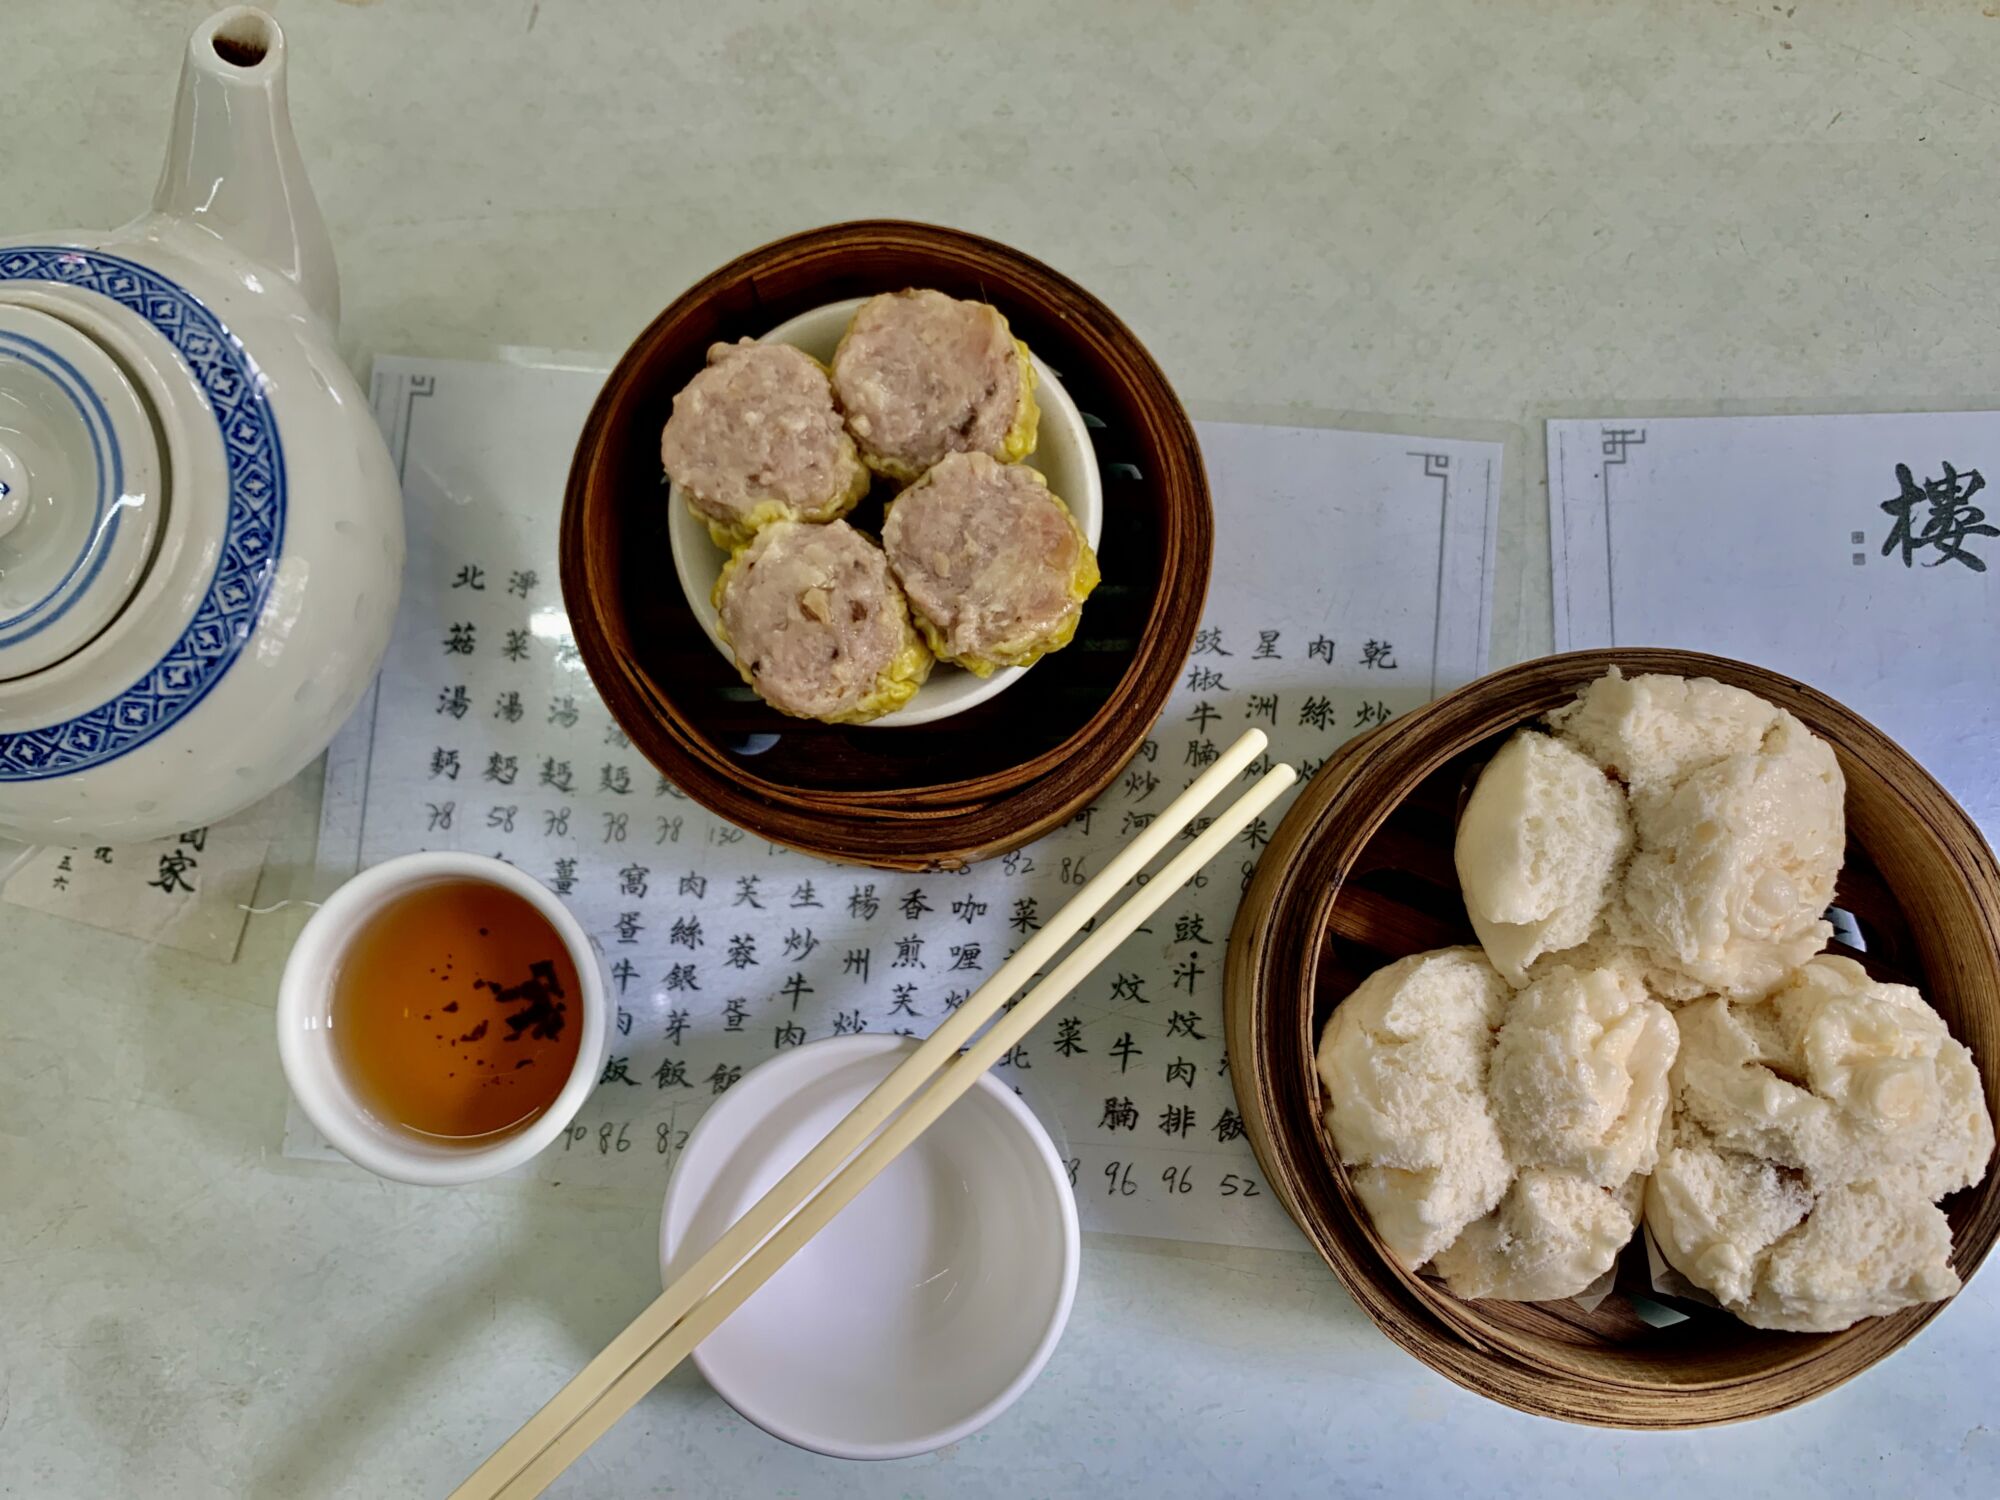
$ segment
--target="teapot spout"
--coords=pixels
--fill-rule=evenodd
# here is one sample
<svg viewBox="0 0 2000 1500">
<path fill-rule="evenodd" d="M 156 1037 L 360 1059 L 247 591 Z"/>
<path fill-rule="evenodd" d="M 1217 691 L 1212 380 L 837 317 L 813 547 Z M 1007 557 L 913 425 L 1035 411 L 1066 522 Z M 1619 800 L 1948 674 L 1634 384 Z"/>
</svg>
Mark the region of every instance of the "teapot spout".
<svg viewBox="0 0 2000 1500">
<path fill-rule="evenodd" d="M 215 236 L 240 254 L 287 277 L 330 330 L 338 324 L 339 309 L 338 275 L 332 248 L 295 141 L 289 115 L 284 34 L 272 16 L 246 5 L 214 14 L 193 32 L 184 60 L 170 140 L 153 204 L 154 212 Z"/>
</svg>

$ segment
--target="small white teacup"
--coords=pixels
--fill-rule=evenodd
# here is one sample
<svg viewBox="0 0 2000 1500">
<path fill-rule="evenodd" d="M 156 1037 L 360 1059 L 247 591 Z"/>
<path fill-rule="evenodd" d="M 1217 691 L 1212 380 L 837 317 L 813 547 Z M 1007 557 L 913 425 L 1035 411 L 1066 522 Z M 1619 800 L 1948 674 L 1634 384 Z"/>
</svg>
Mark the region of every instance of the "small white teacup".
<svg viewBox="0 0 2000 1500">
<path fill-rule="evenodd" d="M 598 958 L 582 925 L 548 889 L 506 862 L 470 853 L 430 852 L 400 857 L 370 868 L 342 885 L 305 925 L 289 957 L 281 980 L 277 1010 L 278 1049 L 289 1086 L 309 1119 L 330 1144 L 355 1163 L 383 1177 L 419 1185 L 455 1185 L 495 1176 L 524 1164 L 559 1138 L 598 1082 L 608 1041 L 607 1000 Z M 540 1115 L 504 1136 L 458 1142 L 427 1136 L 380 1117 L 363 1103 L 347 1080 L 332 1036 L 331 1017 L 339 962 L 365 923 L 387 904 L 425 885 L 462 881 L 487 883 L 519 896 L 546 918 L 567 950 L 578 980 L 581 1032 L 577 1054 L 565 1085 Z"/>
</svg>

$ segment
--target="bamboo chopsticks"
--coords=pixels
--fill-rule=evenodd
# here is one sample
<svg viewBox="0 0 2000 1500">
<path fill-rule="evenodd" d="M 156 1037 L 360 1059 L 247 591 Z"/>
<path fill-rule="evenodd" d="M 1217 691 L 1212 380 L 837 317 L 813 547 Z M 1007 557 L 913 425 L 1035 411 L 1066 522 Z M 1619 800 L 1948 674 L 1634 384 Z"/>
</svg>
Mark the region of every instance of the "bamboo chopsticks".
<svg viewBox="0 0 2000 1500">
<path fill-rule="evenodd" d="M 1293 783 L 1297 774 L 1287 765 L 1276 765 L 1052 969 L 1011 1011 L 1004 1008 L 1017 989 L 1102 912 L 1117 892 L 1190 825 L 1266 748 L 1266 735 L 1253 729 L 1234 744 L 1028 941 L 622 1333 L 452 1493 L 452 1500 L 531 1500 L 783 1265 L 1132 933 Z"/>
</svg>

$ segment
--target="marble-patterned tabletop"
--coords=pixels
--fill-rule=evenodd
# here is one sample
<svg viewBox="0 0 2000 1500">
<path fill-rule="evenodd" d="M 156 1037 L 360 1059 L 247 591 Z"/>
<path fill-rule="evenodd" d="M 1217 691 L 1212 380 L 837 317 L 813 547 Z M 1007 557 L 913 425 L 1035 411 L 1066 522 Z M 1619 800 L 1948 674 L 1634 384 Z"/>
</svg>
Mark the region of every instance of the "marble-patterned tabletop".
<svg viewBox="0 0 2000 1500">
<path fill-rule="evenodd" d="M 887 213 L 957 224 L 1021 245 L 1102 294 L 1145 338 L 1200 417 L 1430 427 L 1508 440 L 1493 659 L 1536 653 L 1550 640 L 1540 420 L 1560 413 L 1932 409 L 1996 405 L 1987 308 L 2000 201 L 1966 187 L 2000 146 L 2000 22 L 1974 4 L 1515 4 L 1432 12 L 1390 0 L 1242 4 L 651 3 L 647 0 L 284 0 L 297 131 L 344 266 L 343 349 L 359 369 L 377 352 L 492 359 L 514 345 L 612 354 L 686 282 L 766 237 L 838 218 Z M 514 1183 L 436 1193 L 280 1155 L 285 1102 L 270 1030 L 273 983 L 302 912 L 254 917 L 231 965 L 0 906 L 0 1496 L 442 1495 L 656 1289 L 653 1196 Z M 813 1458 L 749 1428 L 685 1369 L 624 1420 L 552 1494 L 858 1496 L 1538 1494 L 1551 1482 L 1653 1497 L 2000 1493 L 2000 1313 L 1990 1270 L 1902 1355 L 1799 1412 L 1718 1432 L 1639 1437 L 1523 1418 L 1451 1387 L 1387 1342 L 1311 1255 L 1091 1236 L 1071 1327 L 1041 1381 L 993 1427 L 941 1454 L 880 1467 Z M 0 29 L 5 234 L 118 222 L 142 208 L 158 168 L 180 45 L 206 0 L 9 0 Z M 317 771 L 290 791 L 259 899 L 303 894 L 317 819 Z"/>
</svg>

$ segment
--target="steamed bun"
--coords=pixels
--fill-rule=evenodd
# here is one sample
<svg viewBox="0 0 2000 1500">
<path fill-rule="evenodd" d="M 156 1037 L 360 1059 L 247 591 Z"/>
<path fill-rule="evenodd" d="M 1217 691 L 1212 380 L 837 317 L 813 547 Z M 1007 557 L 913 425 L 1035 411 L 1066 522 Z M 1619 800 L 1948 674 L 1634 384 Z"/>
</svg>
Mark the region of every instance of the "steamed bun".
<svg viewBox="0 0 2000 1500">
<path fill-rule="evenodd" d="M 1684 1275 L 1733 1310 L 1750 1300 L 1767 1250 L 1808 1215 L 1814 1200 L 1798 1175 L 1754 1155 L 1720 1150 L 1700 1135 L 1676 1128 L 1676 1143 L 1666 1150 L 1646 1183 L 1644 1212 L 1647 1226 L 1664 1257 Z"/>
<path fill-rule="evenodd" d="M 1837 1126 L 1832 1103 L 1815 1095 L 1806 1083 L 1803 1062 L 1774 1005 L 1767 1002 L 1733 1002 L 1710 996 L 1674 1013 L 1681 1041 L 1671 1080 L 1676 1125 L 1691 1121 L 1723 1148 L 1742 1152 L 1803 1172 L 1810 1162 L 1831 1162 Z"/>
<path fill-rule="evenodd" d="M 1507 1188 L 1511 1172 L 1487 1098 L 1487 1072 L 1508 988 L 1476 948 L 1457 948 L 1410 956 L 1375 972 L 1337 1007 L 1322 1036 L 1316 1064 L 1325 1090 L 1327 1128 L 1378 1233 L 1407 1268 L 1419 1268 L 1458 1237 L 1466 1225 L 1492 1211 Z"/>
<path fill-rule="evenodd" d="M 1860 1319 L 1951 1296 L 1961 1285 L 1950 1265 L 1951 1239 L 1948 1223 L 1907 1168 L 1811 1193 L 1797 1175 L 1768 1161 L 1699 1143 L 1677 1144 L 1666 1152 L 1647 1184 L 1644 1212 L 1656 1244 L 1670 1263 L 1751 1326 L 1799 1332 L 1838 1332 Z"/>
<path fill-rule="evenodd" d="M 1677 1034 L 1671 1018 L 1630 973 L 1559 968 L 1516 995 L 1476 948 L 1457 948 L 1416 955 L 1377 971 L 1336 1008 L 1321 1040 L 1317 1063 L 1326 1094 L 1328 1132 L 1377 1231 L 1401 1263 L 1414 1270 L 1428 1264 L 1463 1295 L 1541 1300 L 1575 1296 L 1606 1271 L 1636 1224 L 1643 1173 L 1655 1160 Z"/>
<path fill-rule="evenodd" d="M 1801 1172 L 1816 1189 L 1907 1167 L 1917 1188 L 1932 1200 L 1981 1180 L 1994 1148 L 1994 1131 L 1976 1064 L 1915 988 L 1875 982 L 1852 960 L 1822 956 L 1805 965 L 1786 987 L 1765 1001 L 1745 1003 L 1710 997 L 1677 1013 L 1682 1048 L 1672 1075 L 1679 1111 L 1724 1147 L 1748 1152 Z"/>
<path fill-rule="evenodd" d="M 1733 755 L 1756 752 L 1782 711 L 1750 692 L 1709 679 L 1649 673 L 1628 680 L 1615 668 L 1586 687 L 1574 701 L 1548 715 L 1551 728 L 1588 758 L 1636 790 L 1675 782 L 1685 775 Z"/>
<path fill-rule="evenodd" d="M 1635 1176 L 1611 1191 L 1577 1172 L 1537 1167 L 1521 1172 L 1494 1212 L 1472 1223 L 1450 1247 L 1436 1257 L 1434 1267 L 1454 1293 L 1463 1297 L 1539 1301 L 1575 1296 L 1608 1271 L 1631 1236 L 1638 1216 L 1643 1180 Z"/>
<path fill-rule="evenodd" d="M 1737 1314 L 1755 1326 L 1796 1331 L 1837 1331 L 1865 1318 L 1952 1296 L 1961 1284 L 1949 1263 L 1953 1240 L 1947 1220 L 1907 1173 L 1889 1173 L 1870 1180 L 1843 1185 L 1821 1195 L 1802 1226 L 1771 1248 L 1751 1295 Z"/>
<path fill-rule="evenodd" d="M 1515 995 L 1499 1033 L 1491 1065 L 1489 1091 L 1501 1137 L 1512 1161 L 1568 1170 L 1601 1188 L 1613 1188 L 1653 1167 L 1668 1096 L 1668 1074 L 1680 1042 L 1672 1016 L 1634 978 L 1611 969 L 1585 971 L 1559 966 Z"/>
<path fill-rule="evenodd" d="M 1460 819 L 1453 851 L 1470 922 L 1491 962 L 1513 984 L 1522 984 L 1537 958 L 1583 945 L 1597 931 L 1633 839 L 1624 791 L 1578 750 L 1550 736 L 1525 729 L 1515 734 L 1485 766 Z"/>
<path fill-rule="evenodd" d="M 1995 1132 L 1978 1069 L 1968 1048 L 1952 1038 L 1943 1020 L 1914 987 L 1875 982 L 1851 959 L 1821 957 L 1809 964 L 1773 999 L 1781 1020 L 1795 1042 L 1812 1089 L 1836 1108 L 1846 1130 L 1849 1170 L 1858 1174 L 1864 1159 L 1912 1166 L 1923 1194 L 1934 1199 L 1981 1181 L 1994 1149 Z"/>
<path fill-rule="evenodd" d="M 1779 714 L 1757 749 L 1722 757 L 1680 777 L 1633 789 L 1631 799 L 1637 840 L 1612 926 L 1617 937 L 1647 954 L 1655 987 L 1672 999 L 1715 993 L 1746 997 L 1767 993 L 1825 945 L 1832 931 L 1822 915 L 1830 903 L 1845 850 L 1844 780 L 1830 748 L 1789 714 Z"/>
<path fill-rule="evenodd" d="M 1820 956 L 1767 999 L 1742 1003 L 1711 996 L 1676 1013 L 1682 1044 L 1672 1072 L 1674 1139 L 1647 1184 L 1645 1219 L 1666 1259 L 1744 1320 L 1760 1327 L 1820 1332 L 1955 1292 L 1949 1228 L 1934 1199 L 1980 1180 L 1994 1148 L 1993 1126 L 1974 1060 L 1914 988 L 1875 982 L 1850 960 Z"/>
</svg>

